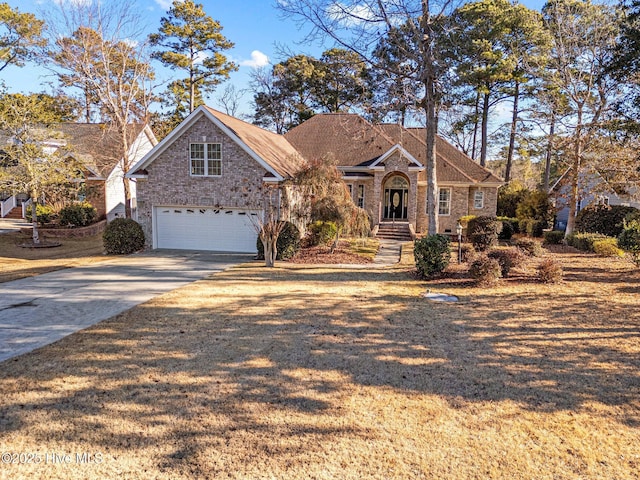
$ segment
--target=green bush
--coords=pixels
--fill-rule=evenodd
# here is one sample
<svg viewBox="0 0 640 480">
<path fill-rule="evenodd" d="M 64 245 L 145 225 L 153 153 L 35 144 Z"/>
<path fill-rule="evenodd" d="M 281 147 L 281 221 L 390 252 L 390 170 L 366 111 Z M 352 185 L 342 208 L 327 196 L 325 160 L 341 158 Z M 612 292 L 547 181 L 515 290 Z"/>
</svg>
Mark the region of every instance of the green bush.
<svg viewBox="0 0 640 480">
<path fill-rule="evenodd" d="M 471 264 L 469 268 L 469 273 L 471 277 L 477 280 L 478 284 L 485 286 L 495 285 L 501 276 L 502 269 L 497 259 L 487 257 L 485 254 L 477 257 Z"/>
<path fill-rule="evenodd" d="M 448 236 L 436 234 L 424 237 L 416 241 L 414 247 L 414 255 L 416 267 L 419 275 L 423 278 L 427 278 L 440 273 L 447 267 L 451 259 L 450 240 Z"/>
<path fill-rule="evenodd" d="M 502 222 L 498 221 L 496 217 L 483 216 L 479 216 L 468 221 L 468 237 L 474 247 L 478 251 L 485 251 L 498 243 L 498 234 L 500 233 L 502 226 Z"/>
<path fill-rule="evenodd" d="M 116 218 L 107 225 L 103 235 L 103 240 L 105 249 L 108 254 L 130 254 L 140 250 L 144 247 L 145 241 L 144 233 L 140 225 L 132 219 L 120 218 Z"/>
<path fill-rule="evenodd" d="M 76 227 L 86 226 L 92 223 L 97 218 L 97 211 L 92 205 L 87 202 L 82 202 L 84 203 L 73 204 L 62 208 L 59 213 L 59 224 L 65 226 L 78 226 Z"/>
<path fill-rule="evenodd" d="M 544 244 L 551 245 L 555 245 L 563 243 L 565 235 L 564 231 L 555 230 L 551 231 L 544 232 Z"/>
<path fill-rule="evenodd" d="M 506 248 L 497 248 L 490 251 L 487 255 L 490 258 L 497 260 L 500 266 L 502 277 L 507 277 L 512 268 L 516 268 L 522 264 L 523 260 L 523 254 L 518 248 L 512 247 Z"/>
<path fill-rule="evenodd" d="M 337 225 L 333 222 L 329 222 L 317 221 L 309 225 L 309 244 L 312 246 L 323 245 L 327 245 L 334 241 L 338 232 Z"/>
<path fill-rule="evenodd" d="M 276 242 L 277 253 L 276 258 L 278 260 L 286 260 L 292 258 L 297 253 L 300 248 L 300 239 L 301 237 L 299 229 L 291 222 L 285 222 Z M 262 241 L 258 235 L 257 244 L 258 259 L 264 260 L 264 246 Z"/>
<path fill-rule="evenodd" d="M 519 233 L 519 223 L 517 218 L 505 217 L 497 217 L 497 221 L 498 220 L 502 222 L 502 230 L 499 235 L 499 239 L 504 240 L 510 240 L 514 234 Z"/>
<path fill-rule="evenodd" d="M 530 237 L 540 238 L 544 235 L 544 230 L 548 227 L 548 223 L 545 221 L 528 218 L 529 219 L 520 219 L 518 223 L 520 232 L 525 234 Z"/>
<path fill-rule="evenodd" d="M 623 230 L 618 238 L 618 246 L 624 250 L 630 253 L 635 264 L 640 267 L 640 221 L 634 220 L 629 222 L 625 222 Z"/>
<path fill-rule="evenodd" d="M 604 235 L 597 233 L 575 233 L 570 235 L 566 237 L 567 244 L 582 251 L 590 252 L 594 252 L 594 242 L 600 240 L 611 238 Z"/>
<path fill-rule="evenodd" d="M 40 225 L 43 226 L 53 221 L 55 217 L 55 212 L 52 207 L 46 205 L 42 205 L 38 204 L 36 210 L 37 220 Z M 26 212 L 26 220 L 32 223 L 32 210 L 33 206 L 32 204 L 27 207 Z"/>
<path fill-rule="evenodd" d="M 563 272 L 560 264 L 555 260 L 551 258 L 547 258 L 540 263 L 537 269 L 538 271 L 538 278 L 541 282 L 548 283 L 557 283 L 562 281 L 563 276 Z"/>
<path fill-rule="evenodd" d="M 539 191 L 535 191 L 529 193 L 518 205 L 516 211 L 516 216 L 519 220 L 524 219 L 530 219 L 537 220 L 543 223 L 545 226 L 552 222 L 555 214 L 555 210 L 550 201 L 549 196 L 546 192 Z M 521 233 L 524 233 L 521 229 Z"/>
<path fill-rule="evenodd" d="M 600 205 L 596 205 L 587 207 L 580 211 L 576 217 L 575 229 L 577 232 L 592 233 L 599 233 L 611 237 L 618 237 L 624 228 L 623 224 L 626 217 L 639 213 L 638 209 L 632 207 L 616 205 L 612 206 Z"/>
<path fill-rule="evenodd" d="M 531 192 L 522 185 L 517 182 L 510 182 L 512 183 L 500 187 L 498 191 L 497 206 L 497 213 L 499 216 L 510 217 L 516 217 L 516 211 L 518 206 Z"/>
<path fill-rule="evenodd" d="M 616 238 L 606 238 L 608 239 L 597 240 L 593 242 L 593 246 L 594 252 L 598 255 L 606 257 L 623 257 L 625 252 L 618 247 L 618 242 Z"/>
<path fill-rule="evenodd" d="M 529 256 L 538 257 L 542 255 L 543 251 L 542 247 L 539 241 L 529 238 L 520 238 L 515 241 L 514 246 L 519 249 L 524 253 Z"/>
</svg>

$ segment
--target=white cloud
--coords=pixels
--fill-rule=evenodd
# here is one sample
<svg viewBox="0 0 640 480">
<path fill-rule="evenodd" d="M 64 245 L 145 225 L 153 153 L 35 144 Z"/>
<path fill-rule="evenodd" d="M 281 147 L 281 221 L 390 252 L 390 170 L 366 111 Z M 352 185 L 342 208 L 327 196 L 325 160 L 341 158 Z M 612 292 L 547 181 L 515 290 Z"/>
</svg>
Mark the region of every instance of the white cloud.
<svg viewBox="0 0 640 480">
<path fill-rule="evenodd" d="M 160 7 L 164 10 L 168 10 L 172 7 L 173 3 L 173 0 L 155 0 L 155 1 L 158 5 Z M 182 1 L 184 0 L 179 0 Z"/>
<path fill-rule="evenodd" d="M 244 66 L 248 66 L 254 68 L 258 68 L 263 67 L 269 64 L 269 60 L 268 56 L 258 50 L 251 51 L 251 60 L 245 60 L 240 62 L 240 65 Z"/>
<path fill-rule="evenodd" d="M 363 4 L 348 5 L 338 2 L 333 2 L 326 8 L 326 14 L 331 18 L 348 27 L 357 25 L 373 21 L 379 20 L 379 18 L 369 5 Z"/>
</svg>

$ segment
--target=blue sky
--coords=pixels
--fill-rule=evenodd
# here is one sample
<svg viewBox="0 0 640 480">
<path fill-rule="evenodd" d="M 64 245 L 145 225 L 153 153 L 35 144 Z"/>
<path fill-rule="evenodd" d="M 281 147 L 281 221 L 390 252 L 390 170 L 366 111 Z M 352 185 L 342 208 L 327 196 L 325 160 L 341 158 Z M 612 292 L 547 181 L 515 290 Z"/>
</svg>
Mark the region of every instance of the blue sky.
<svg viewBox="0 0 640 480">
<path fill-rule="evenodd" d="M 281 18 L 278 10 L 273 6 L 276 0 L 200 0 L 206 12 L 223 26 L 223 34 L 230 40 L 235 43 L 235 47 L 227 52 L 227 56 L 240 65 L 239 71 L 232 74 L 230 81 L 238 90 L 246 89 L 251 69 L 257 66 L 262 66 L 269 62 L 276 63 L 282 59 L 279 55 L 280 46 L 292 52 L 319 55 L 323 48 L 317 45 L 299 45 L 306 32 L 300 31 L 293 20 Z M 0 73 L 0 77 L 11 92 L 39 92 L 48 90 L 46 83 L 54 80 L 46 70 L 28 64 L 21 68 L 10 66 Z M 144 22 L 148 27 L 148 34 L 157 31 L 161 18 L 171 4 L 171 0 L 130 0 L 138 6 L 144 17 Z M 4 0 L 12 7 L 16 7 L 23 12 L 31 12 L 40 17 L 42 10 L 52 6 L 55 0 Z M 154 66 L 160 79 L 167 80 L 173 75 L 180 74 L 165 70 L 155 61 Z M 241 113 L 247 114 L 251 113 L 251 94 L 244 95 Z M 545 2 L 538 0 L 524 0 L 523 3 L 531 8 L 540 9 Z M 217 107 L 215 99 L 224 87 L 222 84 L 207 102 L 210 106 Z"/>
</svg>

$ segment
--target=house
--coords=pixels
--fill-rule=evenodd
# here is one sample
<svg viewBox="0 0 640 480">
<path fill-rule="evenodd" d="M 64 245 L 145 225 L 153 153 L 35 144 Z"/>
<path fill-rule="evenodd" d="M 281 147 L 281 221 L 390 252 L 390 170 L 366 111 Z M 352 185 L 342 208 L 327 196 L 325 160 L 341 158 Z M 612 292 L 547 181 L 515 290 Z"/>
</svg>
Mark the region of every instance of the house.
<svg viewBox="0 0 640 480">
<path fill-rule="evenodd" d="M 405 222 L 413 232 L 424 232 L 428 229 L 426 159 L 426 128 L 405 128 L 396 124 L 373 125 L 356 114 L 321 114 L 313 117 L 285 134 L 285 138 L 307 159 L 332 157 L 344 175 L 344 179 L 351 190 L 354 202 L 368 212 L 374 227 L 390 222 Z M 436 171 L 439 190 L 438 195 L 439 233 L 455 233 L 458 218 L 467 215 L 495 215 L 497 206 L 497 189 L 504 182 L 439 136 L 435 148 L 437 152 Z"/>
<path fill-rule="evenodd" d="M 610 172 L 596 170 L 591 172 L 585 172 L 579 176 L 578 188 L 579 196 L 576 207 L 576 215 L 583 209 L 591 205 L 618 205 L 634 207 L 640 209 L 640 194 L 636 186 L 632 185 L 627 177 L 618 179 L 619 175 Z M 556 209 L 556 218 L 554 228 L 558 230 L 566 230 L 570 209 L 569 199 L 570 185 L 570 169 L 569 167 L 548 191 Z"/>
<path fill-rule="evenodd" d="M 96 208 L 98 216 L 110 220 L 125 216 L 124 168 L 124 161 L 120 151 L 121 141 L 116 131 L 103 124 L 63 123 L 55 126 L 55 130 L 61 134 L 59 138 L 47 140 L 45 147 L 49 154 L 56 151 L 81 163 L 84 178 L 79 188 L 80 195 L 79 200 L 86 200 Z M 131 124 L 128 134 L 130 166 L 135 164 L 158 143 L 152 131 L 148 126 L 140 124 Z M 130 179 L 129 183 L 132 199 L 132 213 L 135 219 L 136 197 L 136 182 Z M 18 194 L 13 198 L 3 198 L 5 205 L 19 206 L 25 195 Z M 11 209 L 3 207 L 3 216 L 9 215 Z M 5 137 L 4 142 L 12 141 Z"/>
<path fill-rule="evenodd" d="M 396 222 L 419 233 L 427 230 L 425 154 L 424 129 L 408 129 L 395 125 L 373 125 L 354 114 L 319 114 L 284 135 L 278 135 L 202 105 L 197 109 L 138 163 L 127 176 L 137 181 L 138 203 L 138 218 L 145 231 L 148 245 L 154 248 L 200 249 L 226 251 L 255 252 L 256 236 L 256 219 L 262 215 L 266 192 L 278 188 L 282 218 L 291 217 L 291 206 L 295 201 L 295 192 L 283 186 L 307 160 L 333 158 L 341 171 L 355 203 L 367 211 L 374 227 Z M 442 139 L 437 138 L 440 229 L 442 233 L 453 233 L 459 217 L 470 214 L 495 215 L 498 189 L 502 181 Z"/>
</svg>

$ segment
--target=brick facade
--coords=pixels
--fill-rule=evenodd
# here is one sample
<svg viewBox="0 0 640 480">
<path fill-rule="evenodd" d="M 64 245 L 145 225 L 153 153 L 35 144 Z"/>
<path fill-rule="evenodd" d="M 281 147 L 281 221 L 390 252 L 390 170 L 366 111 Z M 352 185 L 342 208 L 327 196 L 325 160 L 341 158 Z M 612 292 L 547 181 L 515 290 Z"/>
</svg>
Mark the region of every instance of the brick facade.
<svg viewBox="0 0 640 480">
<path fill-rule="evenodd" d="M 143 227 L 148 245 L 152 245 L 152 215 L 154 206 L 209 206 L 219 208 L 241 208 L 262 209 L 264 191 L 263 178 L 267 172 L 262 166 L 207 118 L 202 117 L 161 153 L 147 169 L 148 175 L 147 179 L 138 179 L 138 219 Z M 222 150 L 222 174 L 218 177 L 200 177 L 190 175 L 189 147 L 190 143 L 220 143 Z"/>
</svg>

